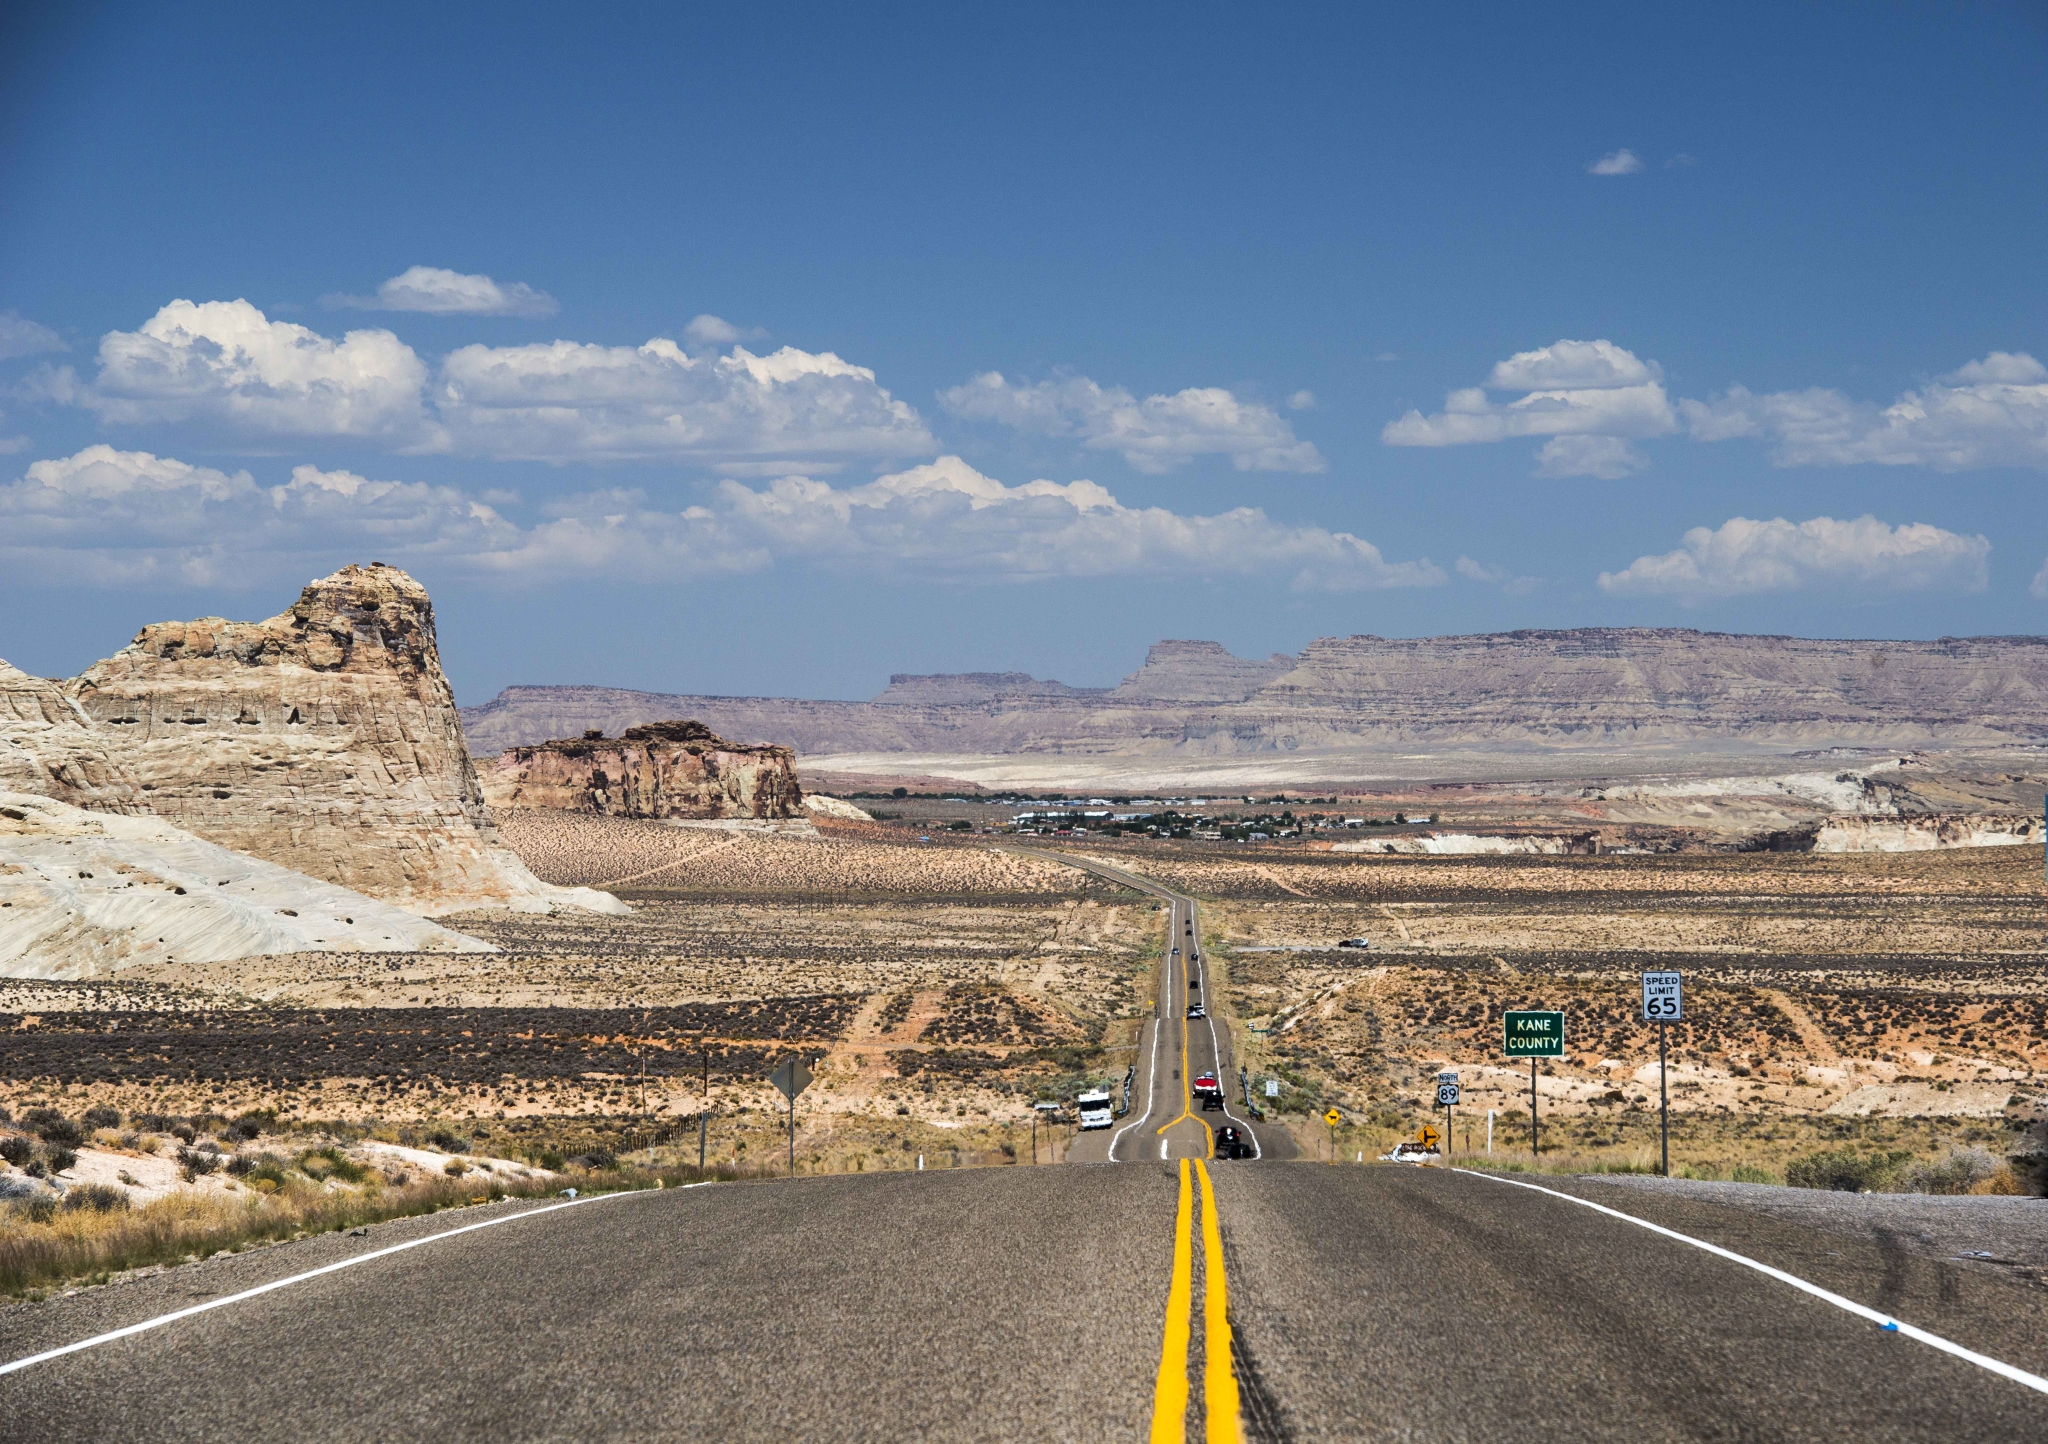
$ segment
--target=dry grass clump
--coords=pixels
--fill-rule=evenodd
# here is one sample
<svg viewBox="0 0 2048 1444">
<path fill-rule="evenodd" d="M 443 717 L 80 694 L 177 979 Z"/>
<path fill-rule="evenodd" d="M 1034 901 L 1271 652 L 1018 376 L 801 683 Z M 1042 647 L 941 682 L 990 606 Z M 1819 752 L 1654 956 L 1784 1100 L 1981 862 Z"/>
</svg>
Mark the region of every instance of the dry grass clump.
<svg viewBox="0 0 2048 1444">
<path fill-rule="evenodd" d="M 102 1276 L 137 1267 L 174 1263 L 265 1242 L 429 1212 L 458 1204 L 554 1192 L 560 1184 L 551 1179 L 475 1182 L 442 1177 L 403 1185 L 334 1190 L 297 1179 L 274 1192 L 249 1191 L 232 1195 L 184 1190 L 138 1207 L 69 1208 L 45 1197 L 9 1205 L 0 1215 L 0 1293 L 18 1295 L 67 1280 Z"/>
<path fill-rule="evenodd" d="M 498 822 L 501 835 L 536 874 L 549 883 L 635 890 L 731 894 L 852 893 L 951 895 L 974 894 L 1070 894 L 1083 890 L 1085 880 L 1069 868 L 992 849 L 838 836 L 809 837 L 668 826 L 658 822 L 532 810 L 508 813 Z"/>
<path fill-rule="evenodd" d="M 340 1187 L 298 1175 L 295 1170 L 255 1171 L 261 1181 L 284 1177 L 281 1187 L 232 1195 L 183 1190 L 135 1208 L 111 1197 L 121 1190 L 73 1188 L 60 1204 L 48 1197 L 0 1206 L 0 1295 L 38 1295 L 50 1287 L 77 1281 L 99 1282 L 126 1269 L 193 1261 L 222 1251 L 237 1252 L 255 1245 L 504 1199 L 545 1197 L 571 1185 L 583 1194 L 740 1177 L 748 1171 L 727 1167 L 704 1170 L 674 1164 L 655 1171 L 619 1166 L 608 1153 L 592 1159 L 590 1169 L 525 1179 L 465 1173 L 422 1177 L 399 1186 L 386 1183 L 373 1172 L 356 1171 L 360 1186 Z M 330 1180 L 350 1169 L 329 1171 Z"/>
</svg>

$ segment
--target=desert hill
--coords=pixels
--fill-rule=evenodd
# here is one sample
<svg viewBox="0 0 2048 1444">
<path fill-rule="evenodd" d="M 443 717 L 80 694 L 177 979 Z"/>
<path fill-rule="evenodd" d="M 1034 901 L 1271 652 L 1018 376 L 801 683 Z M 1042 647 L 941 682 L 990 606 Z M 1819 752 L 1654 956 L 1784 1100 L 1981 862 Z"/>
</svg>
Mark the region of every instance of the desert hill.
<svg viewBox="0 0 2048 1444">
<path fill-rule="evenodd" d="M 516 686 L 461 714 L 471 747 L 481 754 L 598 728 L 614 731 L 666 717 L 694 716 L 727 736 L 789 745 L 812 758 L 896 753 L 943 757 L 1048 754 L 1139 759 L 1390 753 L 1432 748 L 1525 751 L 1789 752 L 1834 746 L 1897 748 L 2031 744 L 2048 736 L 2048 637 L 1996 637 L 1893 641 L 1734 635 L 1679 629 L 1592 628 L 1410 639 L 1359 636 L 1317 640 L 1298 655 L 1246 660 L 1209 641 L 1156 643 L 1142 666 L 1115 688 L 1078 688 L 1013 672 L 897 677 L 868 702 L 659 694 L 612 688 Z"/>
</svg>

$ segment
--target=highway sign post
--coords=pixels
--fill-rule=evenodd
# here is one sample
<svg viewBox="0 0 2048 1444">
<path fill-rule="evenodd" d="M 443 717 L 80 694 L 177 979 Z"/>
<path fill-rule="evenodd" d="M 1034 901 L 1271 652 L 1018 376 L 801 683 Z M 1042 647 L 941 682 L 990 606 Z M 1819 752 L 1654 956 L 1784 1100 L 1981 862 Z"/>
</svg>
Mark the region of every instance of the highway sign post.
<svg viewBox="0 0 2048 1444">
<path fill-rule="evenodd" d="M 1641 974 L 1642 1017 L 1658 1024 L 1660 1075 L 1660 1109 L 1662 1140 L 1662 1175 L 1669 1178 L 1669 1125 L 1667 1071 L 1667 1034 L 1669 1022 L 1683 1020 L 1682 979 L 1677 971 L 1647 971 Z"/>
<path fill-rule="evenodd" d="M 1436 1103 L 1446 1110 L 1445 1137 L 1447 1141 L 1446 1152 L 1452 1151 L 1451 1145 L 1454 1141 L 1453 1110 L 1459 1099 L 1459 1082 L 1457 1072 L 1448 1070 L 1437 1073 Z"/>
<path fill-rule="evenodd" d="M 794 1098 L 811 1084 L 814 1077 L 811 1065 L 800 1057 L 792 1057 L 777 1065 L 770 1075 L 770 1081 L 789 1101 L 788 1125 L 789 1129 L 789 1174 L 794 1175 Z"/>
<path fill-rule="evenodd" d="M 1325 1122 L 1330 1131 L 1331 1161 L 1334 1165 L 1335 1157 L 1335 1151 L 1334 1130 L 1342 1120 L 1342 1114 L 1334 1107 L 1330 1107 L 1323 1116 Z"/>
<path fill-rule="evenodd" d="M 1427 1149 L 1436 1149 L 1441 1140 L 1441 1136 L 1434 1125 L 1424 1124 L 1418 1130 L 1416 1140 L 1421 1146 Z"/>
<path fill-rule="evenodd" d="M 1540 1057 L 1562 1057 L 1564 1052 L 1565 1021 L 1563 1011 L 1507 1011 L 1504 1015 L 1504 1052 L 1511 1057 L 1528 1056 L 1531 1067 L 1531 1101 L 1532 1157 L 1540 1156 L 1536 1059 Z"/>
<path fill-rule="evenodd" d="M 1056 1102 L 1039 1101 L 1033 1105 L 1032 1162 L 1035 1167 L 1039 1161 L 1038 1126 L 1040 1117 L 1044 1118 L 1048 1144 L 1056 1148 L 1052 1125 L 1061 1105 Z"/>
</svg>

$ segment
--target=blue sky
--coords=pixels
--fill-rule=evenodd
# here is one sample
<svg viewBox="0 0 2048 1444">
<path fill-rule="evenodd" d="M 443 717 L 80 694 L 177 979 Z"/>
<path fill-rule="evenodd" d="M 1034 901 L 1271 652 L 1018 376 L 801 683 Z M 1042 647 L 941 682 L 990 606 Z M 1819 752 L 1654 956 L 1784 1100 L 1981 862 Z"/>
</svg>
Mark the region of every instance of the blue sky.
<svg viewBox="0 0 2048 1444">
<path fill-rule="evenodd" d="M 2048 333 L 2041 243 L 2048 215 L 2048 23 L 2040 6 L 1576 7 L 1567 19 L 1500 5 L 1441 18 L 1385 5 L 1257 11 L 1220 7 L 629 9 L 351 7 L 328 17 L 238 6 L 65 9 L 0 24 L 0 656 L 42 674 L 72 673 L 161 617 L 270 615 L 308 578 L 355 559 L 404 564 L 434 591 L 448 667 L 465 702 L 512 682 L 599 682 L 667 690 L 862 697 L 899 671 L 1023 669 L 1077 683 L 1114 682 L 1157 637 L 1211 637 L 1255 656 L 1358 631 L 1396 636 L 1608 623 L 1876 637 L 2048 631 Z"/>
</svg>

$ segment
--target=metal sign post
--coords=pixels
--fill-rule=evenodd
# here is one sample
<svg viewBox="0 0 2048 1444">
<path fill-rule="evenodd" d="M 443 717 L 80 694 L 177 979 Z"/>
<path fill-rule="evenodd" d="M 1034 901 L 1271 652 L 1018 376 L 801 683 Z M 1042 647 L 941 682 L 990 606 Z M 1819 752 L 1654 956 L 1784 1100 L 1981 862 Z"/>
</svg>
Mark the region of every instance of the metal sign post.
<svg viewBox="0 0 2048 1444">
<path fill-rule="evenodd" d="M 1445 1151 L 1447 1155 L 1454 1151 L 1455 1139 L 1453 1128 L 1453 1110 L 1460 1097 L 1458 1076 L 1456 1071 L 1447 1071 L 1438 1072 L 1436 1095 L 1438 1105 L 1443 1107 L 1446 1113 L 1445 1136 Z"/>
<path fill-rule="evenodd" d="M 1332 1106 L 1323 1116 L 1330 1133 L 1331 1163 L 1335 1163 L 1335 1148 L 1334 1133 L 1335 1129 L 1342 1120 L 1342 1114 Z"/>
<path fill-rule="evenodd" d="M 783 1092 L 789 1101 L 788 1124 L 789 1134 L 788 1155 L 790 1176 L 794 1175 L 794 1101 L 796 1096 L 808 1087 L 814 1076 L 811 1065 L 800 1057 L 793 1057 L 780 1064 L 771 1072 L 770 1080 L 777 1089 Z"/>
<path fill-rule="evenodd" d="M 1642 1017 L 1658 1024 L 1660 1076 L 1660 1108 L 1662 1139 L 1662 1175 L 1669 1178 L 1669 1125 L 1667 1069 L 1667 1034 L 1669 1022 L 1683 1020 L 1682 979 L 1677 971 L 1644 972 L 1641 976 Z"/>
<path fill-rule="evenodd" d="M 1503 1051 L 1510 1056 L 1530 1057 L 1531 1071 L 1530 1095 L 1531 1099 L 1532 1157 L 1540 1157 L 1537 1078 L 1537 1057 L 1563 1057 L 1565 1031 L 1563 1011 L 1509 1011 L 1504 1014 Z"/>
<path fill-rule="evenodd" d="M 1049 1149 L 1055 1153 L 1054 1163 L 1058 1161 L 1054 1123 L 1060 1107 L 1060 1103 L 1040 1101 L 1033 1105 L 1033 1165 L 1038 1163 L 1037 1125 L 1040 1117 L 1044 1118 L 1046 1139 Z"/>
</svg>

